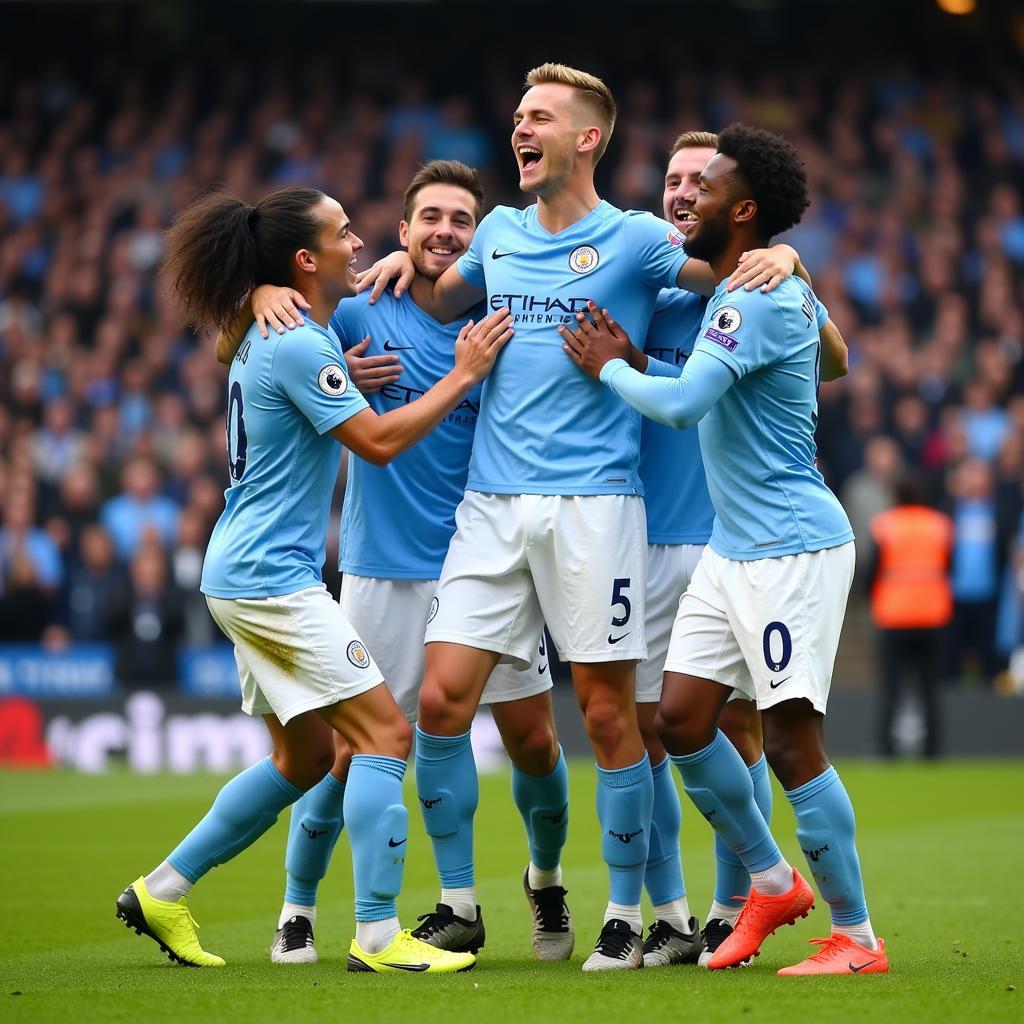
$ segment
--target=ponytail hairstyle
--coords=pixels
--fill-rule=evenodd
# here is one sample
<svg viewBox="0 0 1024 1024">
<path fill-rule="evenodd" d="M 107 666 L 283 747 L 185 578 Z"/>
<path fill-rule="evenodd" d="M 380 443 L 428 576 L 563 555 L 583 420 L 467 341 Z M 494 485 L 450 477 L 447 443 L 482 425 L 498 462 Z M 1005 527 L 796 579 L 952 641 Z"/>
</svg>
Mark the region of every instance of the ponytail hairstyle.
<svg viewBox="0 0 1024 1024">
<path fill-rule="evenodd" d="M 325 196 L 318 190 L 306 188 L 287 188 L 271 194 L 252 207 L 220 187 L 207 192 L 182 211 L 167 233 L 163 270 L 170 279 L 172 291 L 192 324 L 227 329 L 253 289 L 260 284 L 291 285 L 294 280 L 294 254 L 300 249 L 316 250 L 322 224 L 312 210 Z"/>
</svg>

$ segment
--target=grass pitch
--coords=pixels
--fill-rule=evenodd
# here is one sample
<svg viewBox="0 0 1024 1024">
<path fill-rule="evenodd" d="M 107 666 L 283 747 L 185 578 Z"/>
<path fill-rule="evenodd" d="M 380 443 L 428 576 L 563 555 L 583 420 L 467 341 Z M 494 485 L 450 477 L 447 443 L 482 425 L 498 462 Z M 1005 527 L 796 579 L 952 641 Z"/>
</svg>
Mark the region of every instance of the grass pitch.
<svg viewBox="0 0 1024 1024">
<path fill-rule="evenodd" d="M 539 964 L 530 956 L 527 906 L 520 887 L 526 847 L 505 774 L 483 777 L 477 825 L 478 891 L 489 936 L 476 971 L 451 977 L 351 975 L 343 969 L 352 929 L 350 860 L 343 837 L 321 891 L 317 944 L 322 962 L 313 966 L 272 966 L 267 955 L 283 890 L 283 856 L 286 816 L 254 847 L 201 881 L 190 900 L 204 946 L 229 960 L 226 969 L 192 970 L 169 964 L 152 941 L 128 931 L 114 917 L 114 900 L 123 886 L 154 866 L 205 811 L 221 783 L 215 776 L 77 776 L 59 773 L 0 773 L 0 1021 L 232 1021 L 487 1021 L 712 1021 L 856 1021 L 1023 1021 L 1024 991 L 1020 933 L 1024 896 L 1024 762 L 962 762 L 932 766 L 839 764 L 857 809 L 860 847 L 873 923 L 886 939 L 893 973 L 859 978 L 781 979 L 773 971 L 812 952 L 805 939 L 828 933 L 825 905 L 768 941 L 752 969 L 712 973 L 693 967 L 584 976 L 579 969 L 599 930 L 607 890 L 599 855 L 592 765 L 572 764 L 572 823 L 564 863 L 577 934 L 577 950 L 569 964 Z M 683 851 L 691 907 L 702 918 L 709 904 L 713 875 L 710 830 L 684 797 Z M 407 927 L 438 898 L 430 849 L 414 811 L 404 893 L 398 906 Z M 776 792 L 775 831 L 789 860 L 803 868 L 788 803 Z"/>
</svg>

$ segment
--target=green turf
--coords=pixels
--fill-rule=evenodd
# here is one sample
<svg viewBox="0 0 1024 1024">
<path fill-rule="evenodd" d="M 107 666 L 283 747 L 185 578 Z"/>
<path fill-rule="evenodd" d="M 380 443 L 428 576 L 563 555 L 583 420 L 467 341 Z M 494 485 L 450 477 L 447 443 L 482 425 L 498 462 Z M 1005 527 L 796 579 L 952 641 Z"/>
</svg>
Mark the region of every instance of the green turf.
<svg viewBox="0 0 1024 1024">
<path fill-rule="evenodd" d="M 191 970 L 171 965 L 151 941 L 126 930 L 113 914 L 114 899 L 125 884 L 157 863 L 208 806 L 220 783 L 213 777 L 82 776 L 9 772 L 0 774 L 0 1020 L 47 1021 L 316 1021 L 482 1021 L 491 1024 L 507 1021 L 796 1021 L 1024 1021 L 1024 978 L 1021 949 L 1024 762 L 972 762 L 930 766 L 839 765 L 858 810 L 860 847 L 873 921 L 887 942 L 894 971 L 888 976 L 801 980 L 777 978 L 774 971 L 811 951 L 803 940 L 828 932 L 827 915 L 820 906 L 808 919 L 768 940 L 753 969 L 712 974 L 692 967 L 584 976 L 579 967 L 599 929 L 606 891 L 593 806 L 593 771 L 584 762 L 572 765 L 573 824 L 564 863 L 577 932 L 577 952 L 568 964 L 538 964 L 529 957 L 527 907 L 520 886 L 526 856 L 506 774 L 483 778 L 477 835 L 478 889 L 488 928 L 488 943 L 475 972 L 453 977 L 347 975 L 342 966 L 351 934 L 351 882 L 347 847 L 343 839 L 323 889 L 317 938 L 322 962 L 312 967 L 272 967 L 266 955 L 282 894 L 283 821 L 251 850 L 202 881 L 191 900 L 205 946 L 228 958 L 224 970 Z M 712 880 L 710 831 L 684 799 L 684 855 L 693 910 L 705 914 Z M 437 899 L 429 844 L 414 826 L 400 911 L 408 925 Z M 777 796 L 776 832 L 793 863 L 802 865 L 788 805 Z"/>
</svg>

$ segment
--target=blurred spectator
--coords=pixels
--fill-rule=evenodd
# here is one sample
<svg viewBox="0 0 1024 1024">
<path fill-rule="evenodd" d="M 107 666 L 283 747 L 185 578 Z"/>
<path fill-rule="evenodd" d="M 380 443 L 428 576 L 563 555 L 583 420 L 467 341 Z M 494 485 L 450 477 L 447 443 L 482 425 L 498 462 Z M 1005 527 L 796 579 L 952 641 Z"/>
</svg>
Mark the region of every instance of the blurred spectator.
<svg viewBox="0 0 1024 1024">
<path fill-rule="evenodd" d="M 126 685 L 139 687 L 173 685 L 177 676 L 177 651 L 183 628 L 183 610 L 180 592 L 169 577 L 166 559 L 159 547 L 153 544 L 144 544 L 135 551 L 129 566 L 129 584 L 124 599 L 111 616 L 111 636 L 118 648 L 116 671 L 118 679 Z"/>
<path fill-rule="evenodd" d="M 195 647 L 207 646 L 219 639 L 221 635 L 211 616 L 204 596 L 199 589 L 206 546 L 210 533 L 206 519 L 199 509 L 186 506 L 179 519 L 177 540 L 172 557 L 172 576 L 175 584 L 182 596 L 184 622 L 183 639 L 186 646 Z"/>
<path fill-rule="evenodd" d="M 0 642 L 13 642 L 26 643 L 42 641 L 46 629 L 54 622 L 54 597 L 52 588 L 43 586 L 37 575 L 35 562 L 22 547 L 12 553 L 7 564 L 3 591 L 0 595 Z"/>
<path fill-rule="evenodd" d="M 122 479 L 123 493 L 105 502 L 100 511 L 101 522 L 111 535 L 120 559 L 129 560 L 148 536 L 165 545 L 172 543 L 176 532 L 179 512 L 177 505 L 170 499 L 158 494 L 159 478 L 156 467 L 149 459 L 140 457 L 132 459 L 126 464 Z"/>
<path fill-rule="evenodd" d="M 952 512 L 955 534 L 952 562 L 952 581 L 954 613 L 950 639 L 949 664 L 955 674 L 962 669 L 964 656 L 969 652 L 975 657 L 983 679 L 990 684 L 997 669 L 994 638 L 996 605 L 1000 581 L 1000 567 L 997 556 L 997 511 L 992 470 L 982 459 L 967 459 L 956 471 L 952 487 L 953 500 Z"/>
<path fill-rule="evenodd" d="M 63 570 L 58 549 L 50 537 L 43 531 L 33 525 L 34 517 L 33 502 L 30 493 L 23 489 L 11 490 L 5 503 L 3 525 L 0 529 L 0 592 L 6 591 L 9 580 L 18 562 L 17 578 L 22 584 L 30 578 L 22 562 L 27 561 L 31 569 L 31 586 L 39 588 L 51 598 L 63 580 Z"/>
<path fill-rule="evenodd" d="M 873 553 L 870 526 L 875 517 L 892 506 L 894 498 L 894 485 L 902 467 L 901 453 L 895 441 L 885 436 L 878 436 L 869 441 L 865 449 L 864 467 L 849 478 L 843 488 L 841 498 L 855 535 L 858 571 L 863 571 L 869 566 Z"/>
<path fill-rule="evenodd" d="M 33 457 L 36 475 L 47 484 L 54 484 L 83 456 L 84 440 L 81 432 L 75 429 L 73 420 L 74 412 L 71 403 L 63 398 L 57 398 L 47 404 L 44 414 L 44 425 L 36 431 L 33 440 Z"/>
<path fill-rule="evenodd" d="M 127 581 L 125 572 L 118 562 L 111 537 L 99 525 L 92 525 L 83 530 L 80 541 L 80 560 L 70 574 L 68 590 L 68 627 L 72 639 L 77 642 L 103 642 L 110 639 L 113 620 L 127 605 Z"/>
<path fill-rule="evenodd" d="M 870 528 L 874 551 L 871 591 L 872 618 L 879 630 L 882 691 L 879 733 L 881 753 L 888 758 L 896 754 L 895 729 L 904 676 L 914 674 L 923 708 L 925 757 L 939 757 L 942 744 L 939 691 L 942 683 L 940 659 L 944 628 L 951 622 L 953 607 L 949 576 L 954 527 L 948 516 L 927 506 L 927 490 L 921 476 L 907 474 L 896 483 L 894 507 L 873 517 Z"/>
</svg>

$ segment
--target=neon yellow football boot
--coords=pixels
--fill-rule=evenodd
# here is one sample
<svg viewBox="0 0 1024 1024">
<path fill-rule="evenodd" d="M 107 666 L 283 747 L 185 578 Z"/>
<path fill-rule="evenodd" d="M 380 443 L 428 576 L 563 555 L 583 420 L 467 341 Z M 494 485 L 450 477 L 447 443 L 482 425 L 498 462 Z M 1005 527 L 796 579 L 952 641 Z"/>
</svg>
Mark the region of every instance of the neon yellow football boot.
<svg viewBox="0 0 1024 1024">
<path fill-rule="evenodd" d="M 384 950 L 375 954 L 365 953 L 353 938 L 347 962 L 347 971 L 380 973 L 395 972 L 424 973 L 441 973 L 464 972 L 472 969 L 476 963 L 475 955 L 467 952 L 455 953 L 435 947 L 413 937 L 409 930 L 402 930 Z"/>
<path fill-rule="evenodd" d="M 195 933 L 199 926 L 192 916 L 183 896 L 176 902 L 158 900 L 150 895 L 145 885 L 144 878 L 140 877 L 125 889 L 117 899 L 116 915 L 129 928 L 134 928 L 137 934 L 144 934 L 152 938 L 171 961 L 194 967 L 223 967 L 225 962 L 221 957 L 203 950 Z"/>
</svg>

